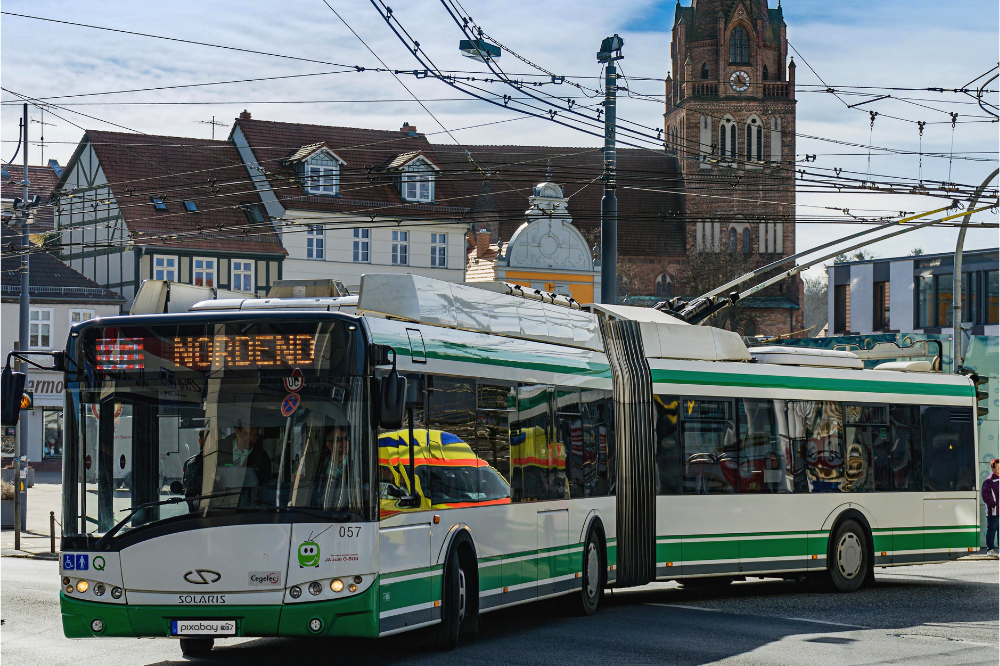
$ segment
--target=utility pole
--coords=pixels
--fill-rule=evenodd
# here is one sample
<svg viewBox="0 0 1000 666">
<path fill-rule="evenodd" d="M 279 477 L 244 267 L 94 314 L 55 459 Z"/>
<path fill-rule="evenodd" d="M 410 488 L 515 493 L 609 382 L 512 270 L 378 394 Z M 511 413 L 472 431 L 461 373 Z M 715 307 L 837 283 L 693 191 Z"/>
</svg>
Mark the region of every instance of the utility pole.
<svg viewBox="0 0 1000 666">
<path fill-rule="evenodd" d="M 964 364 L 962 321 L 962 266 L 964 241 L 971 215 L 975 208 L 982 193 L 990 182 L 1000 173 L 1000 169 L 995 169 L 982 183 L 977 189 L 968 207 L 968 213 L 964 216 L 958 238 L 954 259 L 953 282 L 953 311 L 952 315 L 953 331 L 953 373 L 959 373 Z"/>
<path fill-rule="evenodd" d="M 22 224 L 21 247 L 22 252 L 21 263 L 21 289 L 19 301 L 19 350 L 25 351 L 30 349 L 29 336 L 30 303 L 29 296 L 29 217 L 30 213 L 29 202 L 29 169 L 28 130 L 29 124 L 28 105 L 26 102 L 23 106 L 23 159 L 21 217 Z M 18 442 L 14 473 L 15 507 L 15 550 L 20 550 L 21 518 L 22 509 L 21 502 L 21 459 L 28 446 L 27 413 L 22 413 L 18 420 Z M 20 369 L 27 375 L 29 369 L 27 363 L 21 362 Z"/>
<path fill-rule="evenodd" d="M 617 304 L 617 217 L 616 180 L 616 107 L 617 73 L 615 62 L 623 58 L 621 51 L 623 44 L 623 39 L 616 34 L 612 37 L 605 38 L 597 55 L 598 62 L 606 63 L 604 113 L 605 119 L 604 172 L 604 193 L 601 206 L 601 302 L 607 304 Z"/>
</svg>

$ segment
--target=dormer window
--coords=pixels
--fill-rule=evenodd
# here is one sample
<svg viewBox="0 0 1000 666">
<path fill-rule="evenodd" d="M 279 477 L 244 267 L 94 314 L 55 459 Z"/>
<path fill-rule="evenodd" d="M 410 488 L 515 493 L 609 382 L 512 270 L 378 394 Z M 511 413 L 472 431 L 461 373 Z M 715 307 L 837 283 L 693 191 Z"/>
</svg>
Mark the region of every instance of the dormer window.
<svg viewBox="0 0 1000 666">
<path fill-rule="evenodd" d="M 434 168 L 422 159 L 418 159 L 405 166 L 402 170 L 401 179 L 401 194 L 404 200 L 419 202 L 434 202 L 434 184 L 435 179 Z"/>
<path fill-rule="evenodd" d="M 299 181 L 307 194 L 325 196 L 339 196 L 339 187 L 340 167 L 346 163 L 327 146 L 325 142 L 322 142 L 301 147 L 285 160 L 283 164 L 292 166 Z"/>
<path fill-rule="evenodd" d="M 304 162 L 304 171 L 303 175 L 305 188 L 308 193 L 317 195 L 336 196 L 339 192 L 339 163 L 326 152 L 318 152 Z"/>
</svg>

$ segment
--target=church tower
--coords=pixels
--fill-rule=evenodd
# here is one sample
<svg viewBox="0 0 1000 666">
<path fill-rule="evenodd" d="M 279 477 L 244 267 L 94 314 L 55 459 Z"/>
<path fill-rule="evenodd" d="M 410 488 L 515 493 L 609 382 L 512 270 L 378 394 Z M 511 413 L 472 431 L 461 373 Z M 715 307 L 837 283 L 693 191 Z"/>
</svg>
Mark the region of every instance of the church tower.
<svg viewBox="0 0 1000 666">
<path fill-rule="evenodd" d="M 683 211 L 687 229 L 687 254 L 690 266 L 713 264 L 704 254 L 738 254 L 741 265 L 760 266 L 795 251 L 795 63 L 787 59 L 786 27 L 780 6 L 770 10 L 766 0 L 692 0 L 691 6 L 676 6 L 671 45 L 671 70 L 666 80 L 665 149 L 677 156 L 683 183 Z M 790 332 L 801 324 L 801 281 L 796 278 L 765 292 L 770 298 L 758 300 L 759 307 L 745 307 L 739 332 L 770 331 Z M 700 282 L 699 275 L 678 276 L 677 282 Z"/>
</svg>

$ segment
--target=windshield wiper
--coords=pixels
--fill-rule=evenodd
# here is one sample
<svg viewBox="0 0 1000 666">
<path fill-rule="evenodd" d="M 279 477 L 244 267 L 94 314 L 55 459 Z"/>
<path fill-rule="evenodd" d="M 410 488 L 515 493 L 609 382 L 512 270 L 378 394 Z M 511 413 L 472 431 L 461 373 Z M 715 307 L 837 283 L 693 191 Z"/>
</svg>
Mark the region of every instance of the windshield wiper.
<svg viewBox="0 0 1000 666">
<path fill-rule="evenodd" d="M 95 548 L 100 549 L 104 547 L 127 523 L 136 513 L 143 509 L 152 507 L 211 498 L 233 495 L 242 493 L 242 489 L 236 489 L 227 491 L 206 494 L 190 497 L 175 497 L 165 500 L 144 503 L 131 508 L 120 510 L 123 512 L 128 511 L 128 515 L 120 521 L 110 530 L 101 537 L 95 544 Z"/>
</svg>

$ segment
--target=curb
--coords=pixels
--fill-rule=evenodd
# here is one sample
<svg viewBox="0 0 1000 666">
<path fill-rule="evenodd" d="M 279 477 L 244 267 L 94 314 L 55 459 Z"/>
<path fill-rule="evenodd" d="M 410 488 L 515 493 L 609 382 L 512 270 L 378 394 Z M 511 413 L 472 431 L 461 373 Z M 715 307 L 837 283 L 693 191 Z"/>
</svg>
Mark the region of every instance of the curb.
<svg viewBox="0 0 1000 666">
<path fill-rule="evenodd" d="M 59 557 L 58 553 L 52 553 L 48 552 L 42 553 L 32 553 L 28 551 L 9 549 L 3 549 L 0 553 L 0 557 L 6 558 L 8 557 L 12 558 L 29 559 L 47 561 L 58 561 Z"/>
</svg>

